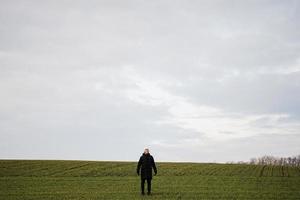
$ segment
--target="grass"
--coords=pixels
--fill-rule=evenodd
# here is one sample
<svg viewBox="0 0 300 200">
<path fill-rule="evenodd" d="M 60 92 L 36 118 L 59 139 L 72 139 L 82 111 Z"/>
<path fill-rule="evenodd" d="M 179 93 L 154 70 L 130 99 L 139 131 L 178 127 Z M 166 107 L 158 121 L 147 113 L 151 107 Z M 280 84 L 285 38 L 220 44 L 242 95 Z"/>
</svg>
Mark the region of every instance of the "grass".
<svg viewBox="0 0 300 200">
<path fill-rule="evenodd" d="M 52 199 L 137 199 L 300 199 L 300 169 L 293 167 L 265 166 L 230 164 L 207 164 L 185 163 L 157 163 L 158 171 L 158 175 L 153 178 L 153 195 L 142 197 L 139 192 L 139 183 L 140 179 L 135 175 L 136 163 L 128 162 L 106 162 L 84 161 L 72 161 L 8 160 L 0 160 L 0 199 L 6 200 L 15 199 L 29 200 Z"/>
</svg>

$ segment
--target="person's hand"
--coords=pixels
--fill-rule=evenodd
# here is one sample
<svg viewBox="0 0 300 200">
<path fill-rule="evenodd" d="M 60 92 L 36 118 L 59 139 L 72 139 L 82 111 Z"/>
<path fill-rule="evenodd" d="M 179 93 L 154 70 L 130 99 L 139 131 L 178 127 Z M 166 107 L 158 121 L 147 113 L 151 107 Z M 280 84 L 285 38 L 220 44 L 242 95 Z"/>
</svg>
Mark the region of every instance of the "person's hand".
<svg viewBox="0 0 300 200">
<path fill-rule="evenodd" d="M 155 172 L 155 177 L 157 174 L 157 172 Z"/>
</svg>

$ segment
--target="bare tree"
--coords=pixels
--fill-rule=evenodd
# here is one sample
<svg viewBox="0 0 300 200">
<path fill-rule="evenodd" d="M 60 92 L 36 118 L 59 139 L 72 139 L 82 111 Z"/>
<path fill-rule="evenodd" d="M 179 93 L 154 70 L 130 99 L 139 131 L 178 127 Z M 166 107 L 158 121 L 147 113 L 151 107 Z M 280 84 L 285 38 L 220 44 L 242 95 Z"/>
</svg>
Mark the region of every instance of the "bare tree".
<svg viewBox="0 0 300 200">
<path fill-rule="evenodd" d="M 251 158 L 249 162 L 249 164 L 260 165 L 268 165 L 285 166 L 300 166 L 300 155 L 291 157 L 277 157 L 265 155 L 266 156 L 264 156 L 257 158 Z"/>
</svg>

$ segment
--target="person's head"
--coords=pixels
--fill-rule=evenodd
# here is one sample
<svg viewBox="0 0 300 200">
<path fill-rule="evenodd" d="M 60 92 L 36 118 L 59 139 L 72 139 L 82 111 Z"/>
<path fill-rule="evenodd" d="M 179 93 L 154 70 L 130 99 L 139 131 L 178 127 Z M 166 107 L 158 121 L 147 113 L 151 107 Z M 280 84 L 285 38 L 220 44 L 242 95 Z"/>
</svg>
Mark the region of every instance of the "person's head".
<svg viewBox="0 0 300 200">
<path fill-rule="evenodd" d="M 149 154 L 149 149 L 147 148 L 144 149 L 144 154 Z"/>
</svg>

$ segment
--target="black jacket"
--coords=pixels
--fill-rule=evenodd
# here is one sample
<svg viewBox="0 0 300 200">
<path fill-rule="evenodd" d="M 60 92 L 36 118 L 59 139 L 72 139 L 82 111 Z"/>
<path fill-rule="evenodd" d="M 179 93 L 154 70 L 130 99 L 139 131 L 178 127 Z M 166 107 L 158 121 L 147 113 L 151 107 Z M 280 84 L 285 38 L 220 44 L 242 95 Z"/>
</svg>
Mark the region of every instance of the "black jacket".
<svg viewBox="0 0 300 200">
<path fill-rule="evenodd" d="M 157 171 L 157 169 L 155 164 L 154 159 L 150 154 L 142 154 L 142 155 L 139 160 L 137 167 L 137 173 L 139 174 L 141 168 L 141 178 L 145 179 L 150 178 L 152 178 L 152 167 L 156 175 Z"/>
</svg>

